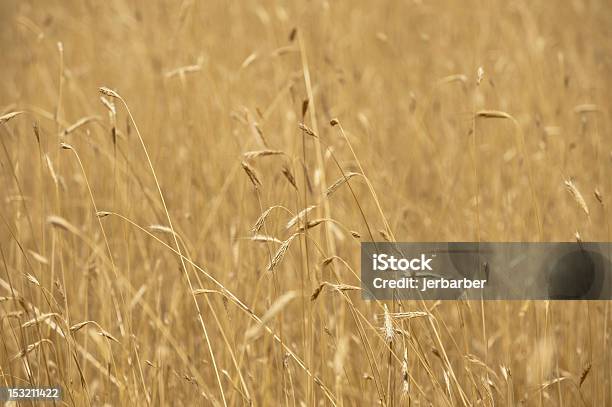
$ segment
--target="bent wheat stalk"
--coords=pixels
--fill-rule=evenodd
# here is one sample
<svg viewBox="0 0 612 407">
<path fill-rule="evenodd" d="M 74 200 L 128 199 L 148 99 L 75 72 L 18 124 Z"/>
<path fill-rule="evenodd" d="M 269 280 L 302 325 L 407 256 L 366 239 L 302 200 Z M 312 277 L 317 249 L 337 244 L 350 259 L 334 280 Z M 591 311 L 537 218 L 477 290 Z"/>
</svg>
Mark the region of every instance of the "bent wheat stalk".
<svg viewBox="0 0 612 407">
<path fill-rule="evenodd" d="M 286 345 L 279 335 L 274 332 L 267 324 L 263 323 L 262 319 L 250 308 L 220 282 L 202 267 L 189 258 L 181 254 L 175 249 L 143 227 L 132 220 L 118 213 L 109 211 L 103 211 L 106 216 L 110 215 L 115 216 L 135 227 L 171 251 L 180 256 L 196 270 L 217 286 L 222 294 L 236 305 L 241 310 L 257 323 L 261 324 L 264 330 L 269 333 L 272 337 L 282 348 L 298 365 L 320 388 L 333 406 L 337 405 L 336 400 L 328 387 L 324 384 L 320 378 L 316 376 L 300 357 Z"/>
<path fill-rule="evenodd" d="M 154 168 L 147 149 L 137 124 L 126 102 L 117 92 L 102 86 L 99 90 L 102 94 L 119 99 L 125 108 L 132 123 L 144 152 L 158 191 L 174 241 L 176 248 L 176 252 L 179 256 L 183 272 L 187 280 L 192 298 L 198 315 L 198 319 L 202 328 L 205 337 L 215 373 L 223 404 L 227 407 L 227 403 L 217 365 L 208 334 L 197 299 L 193 293 L 194 288 L 188 274 L 183 255 L 175 233 L 171 218 Z"/>
</svg>

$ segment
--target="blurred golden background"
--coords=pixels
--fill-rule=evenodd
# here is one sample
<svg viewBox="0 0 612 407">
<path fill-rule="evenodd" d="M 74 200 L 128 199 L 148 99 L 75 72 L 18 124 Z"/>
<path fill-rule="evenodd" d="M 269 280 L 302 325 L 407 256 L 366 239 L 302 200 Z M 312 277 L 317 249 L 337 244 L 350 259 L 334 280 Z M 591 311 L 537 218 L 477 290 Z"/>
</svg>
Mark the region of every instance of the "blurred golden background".
<svg viewBox="0 0 612 407">
<path fill-rule="evenodd" d="M 364 302 L 358 290 L 360 241 L 609 241 L 612 150 L 610 115 L 612 7 L 607 1 L 530 2 L 524 1 L 264 2 L 172 1 L 5 1 L 0 3 L 0 38 L 3 46 L 0 91 L 0 187 L 3 206 L 0 230 L 0 378 L 5 386 L 61 385 L 67 405 L 472 405 L 603 406 L 612 403 L 610 343 L 610 304 L 606 302 Z"/>
</svg>

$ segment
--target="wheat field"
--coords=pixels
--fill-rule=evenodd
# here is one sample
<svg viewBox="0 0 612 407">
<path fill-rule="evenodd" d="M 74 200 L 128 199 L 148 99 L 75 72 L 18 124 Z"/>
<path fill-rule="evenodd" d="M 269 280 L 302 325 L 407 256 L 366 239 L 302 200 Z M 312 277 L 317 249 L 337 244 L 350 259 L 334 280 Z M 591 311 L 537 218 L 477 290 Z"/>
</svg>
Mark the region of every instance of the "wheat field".
<svg viewBox="0 0 612 407">
<path fill-rule="evenodd" d="M 221 1 L 1 1 L 0 39 L 3 46 L 0 91 L 0 199 L 0 386 L 17 387 L 61 386 L 62 405 L 451 406 L 612 406 L 611 309 L 606 301 L 364 301 L 359 288 L 361 241 L 610 241 L 611 169 L 612 8 L 608 1 L 392 1 L 225 2 Z"/>
</svg>

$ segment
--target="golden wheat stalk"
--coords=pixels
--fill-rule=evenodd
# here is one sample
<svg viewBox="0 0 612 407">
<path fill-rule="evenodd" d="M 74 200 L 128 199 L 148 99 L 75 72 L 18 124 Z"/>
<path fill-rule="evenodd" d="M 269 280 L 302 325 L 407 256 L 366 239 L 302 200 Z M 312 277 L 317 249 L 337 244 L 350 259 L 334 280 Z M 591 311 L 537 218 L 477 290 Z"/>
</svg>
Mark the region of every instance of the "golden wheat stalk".
<svg viewBox="0 0 612 407">
<path fill-rule="evenodd" d="M 588 207 L 585 200 L 583 196 L 571 178 L 564 181 L 565 187 L 572 196 L 578 205 L 585 213 L 588 217 L 590 215 Z"/>
<path fill-rule="evenodd" d="M 269 272 L 273 271 L 276 267 L 283 259 L 291 243 L 300 233 L 295 233 L 288 238 L 288 239 L 284 241 L 278 249 L 268 265 L 267 270 Z"/>
<path fill-rule="evenodd" d="M 95 116 L 87 116 L 80 119 L 76 122 L 65 129 L 64 129 L 63 133 L 64 135 L 68 135 L 73 132 L 77 130 L 79 128 L 91 122 L 99 121 L 101 117 Z"/>
<path fill-rule="evenodd" d="M 28 321 L 27 321 L 20 326 L 23 328 L 28 328 L 28 327 L 36 325 L 52 317 L 57 317 L 61 318 L 61 316 L 57 313 L 44 313 L 46 314 L 42 314 L 38 315 L 34 318 Z"/>
<path fill-rule="evenodd" d="M 328 197 L 332 195 L 338 188 L 349 181 L 349 180 L 355 176 L 360 175 L 361 174 L 354 172 L 349 172 L 345 174 L 341 177 L 342 178 L 337 179 L 333 184 L 329 186 L 325 192 L 325 196 Z"/>
<path fill-rule="evenodd" d="M 288 221 L 286 225 L 286 229 L 289 229 L 296 225 L 297 223 L 302 221 L 310 211 L 312 211 L 316 206 L 317 205 L 312 205 L 302 210 L 295 216 Z"/>
<path fill-rule="evenodd" d="M 14 111 L 16 112 L 11 112 L 0 116 L 0 124 L 5 123 L 14 118 L 18 116 L 24 112 L 22 111 Z"/>
<path fill-rule="evenodd" d="M 316 287 L 310 297 L 311 301 L 315 301 L 319 296 L 325 287 L 330 287 L 328 288 L 339 292 L 350 291 L 357 291 L 361 290 L 361 287 L 345 284 L 337 284 L 326 281 L 324 281 Z M 331 261 L 331 259 L 326 259 L 326 261 L 329 260 Z"/>
<path fill-rule="evenodd" d="M 270 242 L 282 244 L 284 242 L 279 239 L 272 236 L 269 236 L 260 234 L 256 234 L 251 237 L 252 242 L 253 241 L 260 242 Z"/>
<path fill-rule="evenodd" d="M 34 350 L 39 348 L 42 344 L 46 343 L 52 346 L 54 346 L 52 341 L 48 339 L 42 339 L 40 340 L 28 345 L 23 349 L 11 358 L 11 361 L 14 360 L 24 357 L 30 353 Z"/>
<path fill-rule="evenodd" d="M 509 114 L 505 112 L 496 110 L 481 110 L 477 112 L 476 113 L 476 117 L 485 118 L 500 118 L 513 120 L 513 117 Z"/>
<path fill-rule="evenodd" d="M 246 159 L 254 159 L 259 157 L 263 157 L 275 155 L 283 155 L 284 153 L 285 152 L 279 150 L 275 150 L 265 149 L 266 150 L 261 150 L 249 151 L 244 153 L 243 156 Z"/>
<path fill-rule="evenodd" d="M 395 331 L 393 325 L 392 318 L 388 310 L 388 308 L 386 304 L 384 304 L 383 325 L 383 330 L 385 335 L 385 339 L 387 343 L 392 343 L 395 335 Z"/>
<path fill-rule="evenodd" d="M 296 191 L 298 190 L 295 178 L 289 168 L 285 166 L 284 168 L 283 166 L 282 172 L 285 177 L 293 187 Z"/>
<path fill-rule="evenodd" d="M 310 220 L 305 224 L 301 225 L 297 230 L 298 232 L 302 232 L 304 231 L 315 227 L 326 221 L 326 219 L 322 218 Z"/>
<path fill-rule="evenodd" d="M 260 178 L 255 169 L 247 162 L 246 161 L 242 161 L 241 163 L 242 167 L 252 183 L 257 190 L 262 184 L 260 180 Z"/>
<path fill-rule="evenodd" d="M 314 131 L 306 125 L 303 123 L 299 123 L 298 127 L 301 130 L 306 134 L 312 137 L 317 138 L 319 138 L 318 137 Z"/>
<path fill-rule="evenodd" d="M 402 391 L 401 395 L 402 399 L 406 399 L 410 392 L 410 379 L 408 367 L 408 356 L 407 349 L 405 346 L 402 362 L 401 374 L 402 378 Z"/>
<path fill-rule="evenodd" d="M 251 230 L 253 234 L 257 234 L 260 231 L 264 224 L 268 216 L 275 207 L 274 206 L 267 209 L 259 216 Z"/>
</svg>

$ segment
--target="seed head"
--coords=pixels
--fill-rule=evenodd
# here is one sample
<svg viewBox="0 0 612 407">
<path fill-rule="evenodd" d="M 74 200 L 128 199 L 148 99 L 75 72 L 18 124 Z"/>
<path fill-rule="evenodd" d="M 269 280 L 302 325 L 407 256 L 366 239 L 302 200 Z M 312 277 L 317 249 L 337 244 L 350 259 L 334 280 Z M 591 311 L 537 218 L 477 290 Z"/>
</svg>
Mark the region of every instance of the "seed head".
<svg viewBox="0 0 612 407">
<path fill-rule="evenodd" d="M 246 161 L 242 161 L 241 164 L 244 170 L 255 187 L 256 189 L 260 187 L 262 184 L 257 173 L 253 167 L 248 163 Z"/>
<path fill-rule="evenodd" d="M 572 196 L 576 202 L 578 204 L 588 217 L 589 215 L 589 210 L 585 200 L 583 196 L 578 189 L 572 179 L 569 179 L 564 181 L 565 186 L 568 191 Z"/>
<path fill-rule="evenodd" d="M 311 129 L 303 123 L 300 123 L 298 126 L 303 132 L 312 137 L 317 138 L 319 138 L 318 137 L 312 129 Z"/>
<path fill-rule="evenodd" d="M 391 343 L 393 341 L 395 333 L 392 322 L 391 317 L 389 313 L 388 308 L 386 304 L 384 304 L 384 328 L 385 338 L 387 343 Z"/>
<path fill-rule="evenodd" d="M 119 94 L 109 88 L 105 87 L 100 87 L 99 90 L 99 92 L 107 96 L 115 98 L 120 98 Z"/>
</svg>

